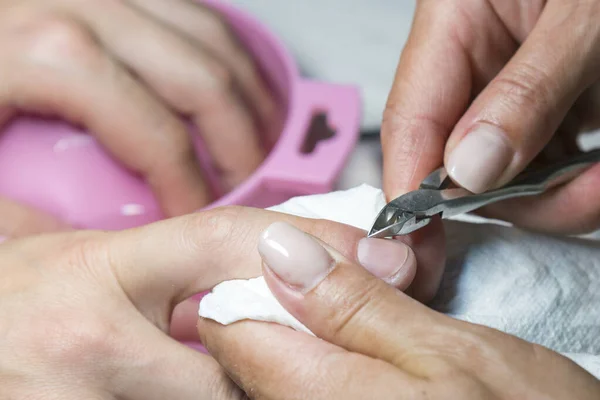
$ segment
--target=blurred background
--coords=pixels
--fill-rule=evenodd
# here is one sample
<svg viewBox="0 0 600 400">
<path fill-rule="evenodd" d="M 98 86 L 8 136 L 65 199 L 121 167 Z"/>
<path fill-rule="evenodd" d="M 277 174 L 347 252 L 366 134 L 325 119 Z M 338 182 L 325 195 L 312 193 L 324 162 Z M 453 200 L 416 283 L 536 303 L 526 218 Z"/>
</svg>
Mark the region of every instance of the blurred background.
<svg viewBox="0 0 600 400">
<path fill-rule="evenodd" d="M 381 188 L 381 156 L 379 138 L 381 118 L 400 54 L 408 37 L 416 2 L 412 0 L 305 0 L 288 2 L 277 0 L 229 0 L 233 3 L 253 13 L 281 38 L 295 57 L 305 76 L 337 83 L 356 84 L 361 88 L 363 105 L 362 139 L 338 182 L 338 188 L 343 189 L 355 186 L 363 182 Z M 600 132 L 583 136 L 580 142 L 584 149 L 600 146 Z"/>
<path fill-rule="evenodd" d="M 409 33 L 416 2 L 409 0 L 307 0 L 297 1 L 263 0 L 229 0 L 233 3 L 252 13 L 277 34 L 297 60 L 303 75 L 316 79 L 337 83 L 358 85 L 361 90 L 363 105 L 362 139 L 338 183 L 340 189 L 352 187 L 364 182 L 376 187 L 381 187 L 381 156 L 379 140 L 379 128 L 388 93 L 392 83 L 398 59 Z"/>
</svg>

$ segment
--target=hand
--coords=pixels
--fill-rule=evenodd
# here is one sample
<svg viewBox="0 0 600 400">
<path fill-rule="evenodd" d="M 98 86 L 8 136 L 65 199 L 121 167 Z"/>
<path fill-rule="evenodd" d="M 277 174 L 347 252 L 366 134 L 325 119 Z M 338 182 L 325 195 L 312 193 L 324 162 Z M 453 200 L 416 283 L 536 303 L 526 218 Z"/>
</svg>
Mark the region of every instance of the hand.
<svg viewBox="0 0 600 400">
<path fill-rule="evenodd" d="M 390 199 L 417 188 L 422 179 L 443 163 L 456 183 L 474 192 L 480 192 L 506 183 L 520 172 L 538 156 L 537 161 L 553 161 L 579 152 L 575 140 L 579 132 L 600 127 L 600 24 L 600 2 L 592 0 L 584 1 L 554 0 L 545 1 L 507 0 L 480 1 L 476 0 L 418 1 L 412 31 L 401 58 L 385 112 L 382 128 L 385 192 Z M 484 215 L 509 221 L 526 228 L 555 233 L 582 233 L 600 227 L 600 165 L 592 168 L 570 183 L 540 197 L 509 201 L 483 210 Z M 437 289 L 441 275 L 441 263 L 427 264 L 420 260 L 415 285 L 426 282 Z M 443 249 L 440 223 L 420 235 L 424 247 Z"/>
<path fill-rule="evenodd" d="M 252 321 L 240 322 L 225 327 L 209 320 L 200 319 L 199 330 L 203 342 L 211 353 L 251 398 L 284 400 L 291 399 L 474 399 L 597 399 L 600 395 L 600 382 L 569 360 L 547 349 L 489 328 L 456 320 L 432 310 L 376 278 L 328 245 L 288 225 L 277 223 L 268 228 L 259 241 L 259 249 L 263 259 L 263 273 L 272 292 L 283 306 L 321 339 L 277 325 Z"/>
<path fill-rule="evenodd" d="M 199 129 L 227 188 L 231 189 L 250 175 L 263 160 L 264 150 L 258 133 L 274 125 L 275 105 L 252 60 L 220 17 L 213 12 L 191 0 L 68 1 L 64 0 L 7 0 L 0 2 L 0 73 L 3 78 L 0 90 L 0 126 L 6 123 L 19 111 L 55 115 L 88 128 L 114 157 L 135 172 L 141 174 L 151 186 L 167 216 L 176 216 L 198 209 L 212 200 L 195 157 L 183 117 L 189 118 Z M 64 224 L 54 218 L 3 200 L 0 204 L 0 234 L 14 237 L 64 228 Z"/>
<path fill-rule="evenodd" d="M 168 335 L 184 341 L 197 340 L 196 326 L 198 305 L 190 296 L 209 289 L 221 281 L 234 278 L 248 278 L 260 275 L 260 257 L 254 251 L 260 232 L 277 220 L 288 221 L 336 246 L 349 258 L 358 260 L 357 243 L 365 234 L 358 229 L 327 221 L 310 220 L 261 210 L 241 208 L 223 208 L 189 215 L 126 231 L 109 233 L 86 231 L 35 236 L 7 241 L 0 246 L 0 265 L 2 280 L 0 287 L 0 377 L 2 388 L 0 398 L 88 399 L 94 398 L 161 399 L 241 399 L 241 393 L 213 359 L 179 344 Z M 404 251 L 405 268 L 387 281 L 401 288 L 408 285 L 414 274 L 414 257 L 408 248 L 394 244 L 395 252 Z M 360 252 L 363 259 L 370 254 L 367 247 Z"/>
</svg>

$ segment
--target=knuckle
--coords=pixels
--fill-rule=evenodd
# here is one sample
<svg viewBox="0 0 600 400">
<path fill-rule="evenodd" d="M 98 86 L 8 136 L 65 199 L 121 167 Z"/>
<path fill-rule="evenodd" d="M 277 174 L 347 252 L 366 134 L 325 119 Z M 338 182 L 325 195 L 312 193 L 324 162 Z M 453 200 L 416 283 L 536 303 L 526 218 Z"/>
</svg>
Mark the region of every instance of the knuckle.
<svg viewBox="0 0 600 400">
<path fill-rule="evenodd" d="M 228 40 L 232 37 L 232 33 L 226 20 L 221 15 L 214 11 L 207 8 L 203 8 L 206 14 L 206 17 L 203 22 L 203 27 L 206 31 L 210 33 L 211 38 L 216 42 L 221 42 L 224 40 Z"/>
<path fill-rule="evenodd" d="M 508 71 L 501 74 L 494 80 L 494 89 L 504 100 L 504 106 L 516 112 L 526 109 L 536 112 L 547 108 L 552 98 L 553 89 L 549 83 L 551 81 L 547 73 L 541 69 L 527 63 L 521 63 L 514 66 Z"/>
<path fill-rule="evenodd" d="M 203 59 L 201 62 L 201 68 L 197 68 L 195 72 L 197 79 L 190 85 L 188 81 L 176 81 L 164 86 L 163 91 L 168 99 L 169 98 L 180 111 L 187 114 L 194 114 L 202 112 L 203 115 L 221 114 L 226 111 L 224 106 L 230 103 L 230 97 L 232 92 L 236 90 L 237 85 L 233 73 L 225 66 L 215 60 L 209 59 Z"/>
<path fill-rule="evenodd" d="M 479 376 L 489 373 L 499 365 L 510 363 L 510 358 L 512 353 L 505 350 L 512 348 L 516 350 L 520 350 L 521 341 L 508 337 L 499 331 L 484 326 L 468 325 L 464 323 L 459 323 L 459 325 L 453 329 L 445 329 L 440 333 L 444 335 L 444 340 L 448 340 L 455 344 L 451 347 L 443 346 L 444 341 L 440 341 L 439 351 L 441 352 L 444 359 L 448 360 L 450 364 L 458 366 L 460 370 L 469 372 L 475 376 Z"/>
<path fill-rule="evenodd" d="M 29 21 L 25 30 L 24 43 L 24 53 L 31 59 L 47 63 L 58 63 L 89 67 L 91 63 L 96 63 L 100 54 L 91 35 L 77 22 L 67 18 L 50 15 L 36 17 L 34 21 Z"/>
<path fill-rule="evenodd" d="M 77 270 L 89 271 L 101 265 L 110 265 L 110 247 L 96 235 L 92 235 L 82 232 L 81 234 L 77 233 L 62 242 L 60 249 L 57 249 L 59 257 L 62 257 L 63 262 L 55 263 L 60 268 L 64 268 L 70 271 Z"/>
<path fill-rule="evenodd" d="M 396 101 L 389 100 L 386 104 L 383 113 L 382 124 L 388 123 L 393 126 L 404 127 L 408 128 L 413 127 L 424 128 L 429 131 L 434 132 L 448 132 L 452 129 L 452 125 L 430 114 L 407 113 L 405 105 Z"/>
<path fill-rule="evenodd" d="M 384 298 L 381 294 L 381 285 L 385 283 L 375 278 L 371 278 L 360 282 L 360 285 L 355 285 L 342 293 L 328 293 L 323 297 L 335 299 L 336 307 L 332 307 L 329 316 L 325 319 L 330 321 L 329 326 L 331 336 L 334 342 L 344 342 L 348 339 L 354 337 L 358 327 L 370 325 L 370 321 L 379 317 L 379 312 L 384 302 Z"/>
<path fill-rule="evenodd" d="M 236 88 L 236 81 L 232 71 L 224 65 L 218 63 L 214 63 L 207 68 L 213 82 L 210 89 L 211 96 L 215 96 L 217 100 L 220 100 L 227 96 Z"/>
<path fill-rule="evenodd" d="M 220 248 L 232 248 L 232 241 L 238 243 L 245 238 L 244 229 L 239 229 L 239 221 L 243 218 L 244 208 L 236 206 L 229 206 L 212 209 L 191 215 L 182 232 L 182 238 L 186 246 L 201 247 L 212 252 Z M 199 236 L 201 240 L 198 240 Z"/>
</svg>

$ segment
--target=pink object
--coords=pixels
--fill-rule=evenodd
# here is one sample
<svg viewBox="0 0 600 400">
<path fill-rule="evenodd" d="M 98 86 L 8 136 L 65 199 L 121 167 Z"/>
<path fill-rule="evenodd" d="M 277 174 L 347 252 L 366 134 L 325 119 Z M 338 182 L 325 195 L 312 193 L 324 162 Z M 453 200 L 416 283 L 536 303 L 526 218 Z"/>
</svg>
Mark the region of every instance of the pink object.
<svg viewBox="0 0 600 400">
<path fill-rule="evenodd" d="M 218 1 L 205 2 L 223 14 L 253 54 L 268 80 L 285 105 L 285 123 L 279 138 L 265 161 L 248 180 L 209 206 L 238 205 L 265 207 L 280 203 L 293 196 L 325 192 L 330 190 L 358 138 L 360 108 L 358 91 L 353 87 L 309 81 L 301 78 L 291 57 L 276 38 L 257 21 L 238 9 Z M 62 121 L 25 117 L 20 117 L 12 122 L 0 136 L 0 195 L 25 203 L 51 213 L 79 228 L 112 230 L 129 228 L 160 220 L 163 216 L 149 188 L 143 180 L 114 161 L 94 139 L 84 131 Z M 319 142 L 311 153 L 305 154 L 301 152 L 312 116 L 324 112 L 336 133 L 335 137 Z M 192 134 L 197 153 L 213 186 L 218 186 L 217 179 L 198 134 Z"/>
</svg>

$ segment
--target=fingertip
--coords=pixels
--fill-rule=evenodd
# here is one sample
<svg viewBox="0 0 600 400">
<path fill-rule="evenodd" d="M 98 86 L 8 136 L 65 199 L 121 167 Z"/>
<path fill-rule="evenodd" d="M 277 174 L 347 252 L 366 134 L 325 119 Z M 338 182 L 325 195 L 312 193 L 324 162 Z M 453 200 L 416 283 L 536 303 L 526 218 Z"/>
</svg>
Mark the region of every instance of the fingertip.
<svg viewBox="0 0 600 400">
<path fill-rule="evenodd" d="M 413 251 L 409 246 L 398 240 L 364 238 L 359 241 L 357 248 L 357 259 L 362 266 L 378 278 L 382 279 L 387 283 L 401 290 L 405 290 L 411 283 L 414 278 L 416 271 L 416 258 Z"/>
</svg>

